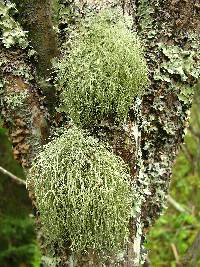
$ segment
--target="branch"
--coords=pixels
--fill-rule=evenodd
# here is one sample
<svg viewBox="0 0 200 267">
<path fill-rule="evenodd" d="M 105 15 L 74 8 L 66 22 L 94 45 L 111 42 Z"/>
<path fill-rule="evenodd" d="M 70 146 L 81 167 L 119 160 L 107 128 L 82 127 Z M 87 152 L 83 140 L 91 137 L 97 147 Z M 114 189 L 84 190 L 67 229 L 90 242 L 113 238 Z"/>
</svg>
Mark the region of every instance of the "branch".
<svg viewBox="0 0 200 267">
<path fill-rule="evenodd" d="M 180 204 L 169 195 L 168 198 L 169 205 L 170 203 L 177 211 L 185 213 L 189 213 L 189 211 L 181 206 Z"/>
<path fill-rule="evenodd" d="M 171 247 L 175 258 L 177 264 L 179 264 L 179 255 L 176 247 L 174 243 L 171 243 Z"/>
<path fill-rule="evenodd" d="M 58 55 L 58 51 L 56 35 L 53 29 L 52 16 L 52 5 L 51 0 L 22 0 L 24 1 L 18 0 L 12 0 L 15 2 L 20 15 L 19 19 L 20 23 L 24 29 L 29 32 L 29 38 L 33 47 L 36 51 L 38 55 L 38 61 L 37 68 L 40 76 L 47 78 L 50 74 L 52 65 L 51 66 L 51 62 L 52 58 Z"/>
<path fill-rule="evenodd" d="M 0 165 L 0 172 L 10 177 L 12 180 L 21 185 L 25 185 L 26 187 L 26 182 L 23 180 L 19 178 L 13 174 L 2 167 Z"/>
<path fill-rule="evenodd" d="M 49 132 L 48 119 L 49 115 L 45 106 L 44 105 L 44 98 L 36 81 L 36 70 L 34 66 L 31 62 L 32 58 L 31 55 L 33 51 L 29 45 L 26 34 L 21 27 L 18 22 L 16 22 L 12 16 L 13 10 L 12 11 L 13 5 L 5 4 L 1 4 L 0 7 L 1 20 L 0 29 L 0 67 L 1 99 L 0 104 L 1 114 L 4 122 L 4 126 L 8 129 L 13 148 L 14 158 L 26 169 L 30 167 L 32 160 L 47 140 Z M 9 23 L 9 28 L 6 27 Z"/>
<path fill-rule="evenodd" d="M 142 209 L 142 218 L 144 225 L 151 225 L 160 216 L 164 206 L 170 182 L 172 165 L 182 142 L 183 142 L 184 131 L 188 117 L 188 111 L 190 107 L 192 98 L 188 96 L 188 102 L 185 103 L 179 98 L 185 85 L 182 81 L 181 74 L 171 73 L 176 63 L 173 60 L 172 51 L 178 51 L 178 56 L 182 60 L 184 53 L 189 50 L 189 53 L 193 53 L 198 56 L 198 51 L 192 48 L 194 41 L 199 50 L 199 44 L 198 27 L 199 19 L 196 15 L 195 5 L 196 0 L 190 1 L 174 1 L 170 0 L 162 1 L 135 1 L 134 2 L 136 9 L 136 20 L 135 27 L 140 37 L 144 42 L 144 49 L 149 69 L 149 77 L 151 81 L 151 85 L 144 96 L 142 101 L 142 116 L 141 121 L 146 123 L 141 123 L 141 133 L 142 156 L 144 169 L 143 173 L 142 182 L 140 177 L 137 178 L 143 187 L 147 187 L 149 194 L 144 195 L 145 200 Z M 198 81 L 189 74 L 186 77 L 189 88 Z M 183 42 L 183 33 L 189 37 Z M 198 60 L 194 58 L 193 62 L 196 67 Z M 197 36 L 197 41 L 192 39 L 192 35 Z M 166 67 L 163 73 L 161 65 Z M 191 88 L 191 95 L 192 97 L 193 91 Z M 167 76 L 170 80 L 165 80 Z M 173 79 L 176 75 L 177 80 Z M 185 62 L 183 61 L 183 70 Z"/>
<path fill-rule="evenodd" d="M 37 71 L 38 78 L 40 88 L 42 89 L 46 97 L 48 108 L 51 113 L 54 113 L 55 103 L 55 88 L 50 82 L 46 81 L 51 78 L 52 68 L 52 59 L 59 54 L 58 50 L 56 33 L 53 28 L 52 17 L 52 0 L 13 0 L 16 4 L 17 8 L 19 12 L 19 20 L 21 25 L 25 31 L 28 31 L 28 35 L 30 43 L 33 47 L 37 54 L 37 61 L 35 64 Z"/>
</svg>

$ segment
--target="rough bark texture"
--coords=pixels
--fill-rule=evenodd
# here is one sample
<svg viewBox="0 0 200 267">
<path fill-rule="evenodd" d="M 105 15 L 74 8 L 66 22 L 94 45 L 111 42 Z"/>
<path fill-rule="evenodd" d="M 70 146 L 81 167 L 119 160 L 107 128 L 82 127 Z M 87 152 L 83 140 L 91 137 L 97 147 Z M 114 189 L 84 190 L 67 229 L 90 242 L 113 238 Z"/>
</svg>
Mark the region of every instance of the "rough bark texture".
<svg viewBox="0 0 200 267">
<path fill-rule="evenodd" d="M 169 69 L 165 71 L 165 65 L 169 63 L 170 67 L 173 68 L 173 63 L 161 48 L 163 46 L 174 49 L 179 48 L 192 52 L 192 42 L 190 36 L 195 31 L 199 39 L 197 24 L 199 11 L 197 7 L 198 1 L 139 1 L 134 2 L 136 12 L 135 21 L 136 30 L 144 41 L 145 45 L 146 58 L 149 66 L 149 73 L 151 84 L 149 90 L 143 98 L 141 108 L 142 112 L 140 128 L 141 132 L 141 160 L 140 170 L 142 170 L 141 177 L 137 176 L 138 185 L 141 191 L 142 204 L 141 211 L 141 225 L 144 237 L 149 226 L 159 217 L 165 206 L 173 163 L 180 145 L 183 140 L 188 121 L 188 112 L 191 104 L 192 94 L 188 97 L 187 101 L 183 101 L 180 96 L 184 86 L 192 86 L 197 80 L 190 75 L 183 81 L 181 75 L 175 71 L 170 73 Z"/>
<path fill-rule="evenodd" d="M 142 99 L 136 98 L 130 111 L 129 119 L 124 127 L 119 129 L 112 125 L 100 126 L 91 131 L 97 137 L 100 128 L 106 135 L 106 139 L 113 147 L 116 153 L 129 163 L 133 180 L 132 186 L 137 195 L 138 203 L 133 203 L 136 211 L 135 217 L 129 223 L 130 237 L 123 252 L 119 255 L 115 255 L 102 264 L 94 251 L 90 251 L 86 254 L 78 257 L 71 254 L 69 248 L 55 248 L 55 256 L 60 257 L 59 267 L 63 266 L 96 267 L 106 266 L 110 267 L 114 266 L 129 267 L 138 266 L 146 254 L 143 247 L 146 233 L 151 225 L 160 215 L 164 208 L 167 197 L 172 166 L 179 147 L 183 140 L 185 127 L 187 127 L 188 113 L 191 103 L 193 91 L 191 87 L 196 83 L 196 74 L 188 71 L 182 71 L 185 63 L 185 52 L 191 59 L 194 66 L 199 59 L 196 55 L 200 45 L 198 26 L 200 22 L 199 15 L 200 5 L 199 0 L 187 0 L 182 1 L 168 0 L 96 1 L 61 1 L 65 7 L 69 7 L 71 11 L 78 10 L 73 6 L 77 4 L 79 11 L 84 17 L 85 7 L 90 6 L 97 10 L 106 6 L 118 4 L 126 14 L 130 14 L 133 19 L 133 29 L 137 31 L 144 43 L 145 55 L 149 69 L 150 86 Z M 43 101 L 34 79 L 27 82 L 22 75 L 17 75 L 10 71 L 10 64 L 15 69 L 21 64 L 32 71 L 32 67 L 27 63 L 25 54 L 20 50 L 13 52 L 2 49 L 2 56 L 7 58 L 2 74 L 7 82 L 3 94 L 4 104 L 8 95 L 19 94 L 23 95 L 23 101 L 17 104 L 20 109 L 7 106 L 3 104 L 3 115 L 12 140 L 16 157 L 26 169 L 29 165 L 37 152 L 40 145 L 47 140 L 48 128 L 46 121 L 47 113 L 42 103 Z M 49 19 L 50 9 L 49 1 L 38 1 L 16 1 L 23 12 L 20 19 L 24 24 L 29 20 L 28 27 L 33 45 L 38 53 L 41 66 L 37 66 L 42 75 L 46 75 L 46 71 L 51 68 L 50 59 L 56 55 L 55 41 L 52 25 Z M 178 67 L 174 65 L 174 53 L 178 55 L 176 60 L 180 61 Z M 190 88 L 189 94 L 183 96 L 184 87 Z M 29 11 L 26 15 L 24 8 Z M 62 24 L 63 28 L 69 25 Z M 195 41 L 197 48 L 193 45 Z"/>
<path fill-rule="evenodd" d="M 30 167 L 33 159 L 37 154 L 42 145 L 47 141 L 49 131 L 48 124 L 48 113 L 43 104 L 44 97 L 42 95 L 33 77 L 34 70 L 28 60 L 25 52 L 19 49 L 13 51 L 5 49 L 1 46 L 1 52 L 0 56 L 2 63 L 1 76 L 4 78 L 5 88 L 1 96 L 1 107 L 5 125 L 9 130 L 10 136 L 13 146 L 13 153 L 16 160 L 26 169 Z M 26 71 L 21 75 L 16 72 L 20 68 Z M 26 77 L 32 77 L 30 80 Z"/>
</svg>

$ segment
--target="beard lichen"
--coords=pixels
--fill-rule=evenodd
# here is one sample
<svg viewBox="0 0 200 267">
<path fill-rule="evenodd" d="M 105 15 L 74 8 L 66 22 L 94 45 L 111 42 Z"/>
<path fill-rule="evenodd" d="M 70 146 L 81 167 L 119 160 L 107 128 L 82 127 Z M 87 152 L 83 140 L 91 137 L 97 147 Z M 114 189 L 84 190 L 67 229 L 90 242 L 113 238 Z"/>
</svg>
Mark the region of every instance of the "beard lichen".
<svg viewBox="0 0 200 267">
<path fill-rule="evenodd" d="M 127 23 L 120 11 L 116 9 L 111 9 L 101 11 L 97 14 L 85 18 L 77 31 L 74 31 L 69 49 L 63 53 L 63 58 L 53 64 L 57 73 L 57 79 L 56 86 L 59 93 L 61 102 L 60 109 L 68 114 L 77 125 L 86 126 L 108 119 L 117 123 L 125 121 L 135 96 L 141 95 L 148 84 L 148 73 L 146 64 L 138 37 L 128 28 Z"/>
<path fill-rule="evenodd" d="M 70 243 L 71 250 L 77 253 L 92 249 L 99 253 L 107 254 L 120 251 L 127 240 L 129 234 L 128 225 L 132 208 L 132 196 L 130 184 L 130 177 L 129 170 L 121 158 L 116 155 L 96 139 L 87 135 L 83 130 L 73 127 L 46 145 L 33 164 L 28 179 L 28 184 L 34 183 L 34 190 L 37 202 L 37 206 L 40 216 L 43 233 L 45 233 L 47 244 L 56 244 L 60 246 Z"/>
</svg>

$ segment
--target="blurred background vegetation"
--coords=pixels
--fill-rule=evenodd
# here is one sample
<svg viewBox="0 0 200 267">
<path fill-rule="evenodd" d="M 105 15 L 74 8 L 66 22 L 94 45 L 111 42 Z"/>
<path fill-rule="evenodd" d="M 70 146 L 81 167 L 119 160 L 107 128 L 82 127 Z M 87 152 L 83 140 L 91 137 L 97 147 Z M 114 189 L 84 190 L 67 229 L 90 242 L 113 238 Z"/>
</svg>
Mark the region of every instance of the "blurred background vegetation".
<svg viewBox="0 0 200 267">
<path fill-rule="evenodd" d="M 191 123 L 185 138 L 185 143 L 182 147 L 174 166 L 173 175 L 170 192 L 171 200 L 168 204 L 168 208 L 163 212 L 163 216 L 158 220 L 155 226 L 151 229 L 146 246 L 150 251 L 149 259 L 152 267 L 170 267 L 179 266 L 180 261 L 187 250 L 191 245 L 200 227 L 200 88 L 198 88 L 194 101 L 191 113 Z M 6 176 L 0 173 L 0 267 L 40 267 L 40 253 L 36 241 L 34 230 L 34 222 L 32 214 L 31 205 L 26 190 L 23 185 L 18 185 Z M 0 123 L 0 166 L 8 170 L 17 176 L 24 179 L 24 175 L 19 165 L 14 161 L 11 151 L 11 145 L 7 137 L 7 133 Z M 200 266 L 200 262 L 196 266 Z"/>
<path fill-rule="evenodd" d="M 18 185 L 6 176 L 0 173 L 0 266 L 3 267 L 34 267 L 39 266 L 40 256 L 37 244 L 35 240 L 34 225 L 34 219 L 30 216 L 32 212 L 31 205 L 25 187 L 22 185 Z M 0 166 L 11 172 L 19 177 L 24 178 L 23 172 L 21 168 L 12 157 L 11 149 L 11 145 L 8 139 L 6 130 L 0 125 Z"/>
</svg>

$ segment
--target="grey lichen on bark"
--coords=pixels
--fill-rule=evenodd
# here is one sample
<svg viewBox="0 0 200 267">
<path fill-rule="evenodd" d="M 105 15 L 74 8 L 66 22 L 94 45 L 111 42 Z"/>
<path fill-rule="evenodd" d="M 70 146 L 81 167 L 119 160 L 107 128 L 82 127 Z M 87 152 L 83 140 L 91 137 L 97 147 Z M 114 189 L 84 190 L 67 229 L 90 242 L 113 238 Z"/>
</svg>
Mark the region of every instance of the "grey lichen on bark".
<svg viewBox="0 0 200 267">
<path fill-rule="evenodd" d="M 141 109 L 141 153 L 142 151 L 140 170 L 143 170 L 142 176 L 136 178 L 138 181 L 138 189 L 141 193 L 142 204 L 141 209 L 143 236 L 144 238 L 148 229 L 161 214 L 166 205 L 166 201 L 170 182 L 172 167 L 180 145 L 183 141 L 184 136 L 188 121 L 188 116 L 194 90 L 192 86 L 196 83 L 199 75 L 199 44 L 200 39 L 197 25 L 199 20 L 198 13 L 196 6 L 197 1 L 156 1 L 139 0 L 134 2 L 135 10 L 135 28 L 144 42 L 146 58 L 149 66 L 149 76 L 151 81 L 151 85 L 143 98 Z M 190 71 L 185 68 L 187 59 L 191 58 Z M 189 94 L 184 94 L 184 87 L 188 88 Z M 185 59 L 183 54 L 187 55 Z M 172 58 L 175 54 L 175 60 Z"/>
<path fill-rule="evenodd" d="M 36 70 L 34 65 L 30 63 L 31 59 L 32 50 L 27 39 L 26 33 L 22 29 L 18 22 L 15 21 L 11 15 L 15 10 L 13 5 L 7 5 L 2 1 L 0 2 L 1 26 L 1 32 L 2 36 L 0 44 L 0 62 L 1 68 L 0 73 L 1 91 L 0 89 L 1 98 L 0 107 L 5 126 L 9 129 L 10 136 L 13 146 L 13 152 L 15 157 L 25 169 L 29 168 L 33 159 L 43 144 L 47 141 L 49 129 L 48 128 L 48 113 L 46 108 L 43 103 L 44 99 L 42 95 L 41 91 L 36 82 Z"/>
<path fill-rule="evenodd" d="M 33 159 L 40 149 L 43 144 L 47 141 L 49 129 L 48 128 L 48 113 L 42 102 L 43 101 L 38 87 L 34 79 L 28 80 L 24 75 L 32 75 L 30 65 L 28 65 L 25 59 L 26 54 L 19 50 L 14 52 L 8 51 L 1 46 L 1 61 L 3 58 L 1 75 L 3 76 L 4 84 L 1 96 L 1 108 L 5 126 L 9 129 L 10 136 L 13 146 L 13 153 L 15 158 L 25 169 L 29 168 Z M 17 71 L 20 68 L 24 70 L 24 73 L 18 74 Z"/>
</svg>

